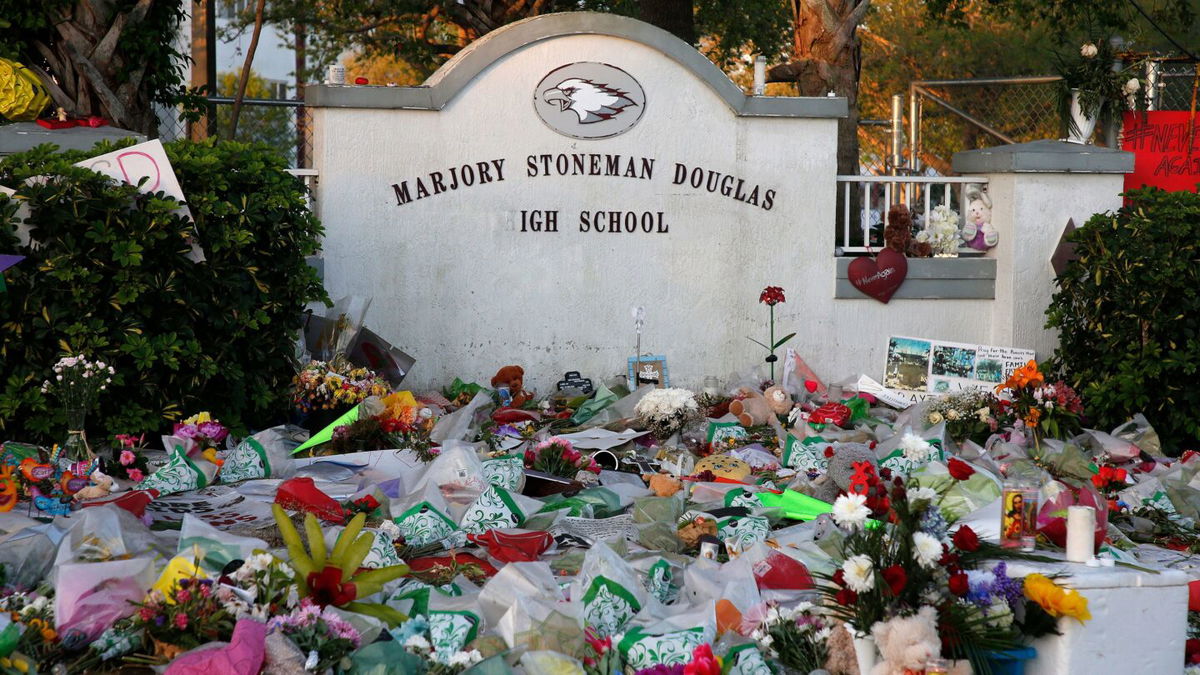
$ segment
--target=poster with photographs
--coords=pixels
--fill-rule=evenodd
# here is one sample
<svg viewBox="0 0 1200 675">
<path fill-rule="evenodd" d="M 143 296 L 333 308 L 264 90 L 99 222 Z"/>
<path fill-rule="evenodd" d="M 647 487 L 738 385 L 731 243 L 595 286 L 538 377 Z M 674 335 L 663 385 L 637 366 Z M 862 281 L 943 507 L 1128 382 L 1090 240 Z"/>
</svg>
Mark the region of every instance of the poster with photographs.
<svg viewBox="0 0 1200 675">
<path fill-rule="evenodd" d="M 956 343 L 924 338 L 894 336 L 889 339 L 884 379 L 883 383 L 885 387 L 909 394 L 911 400 L 915 401 L 933 395 L 948 394 L 965 390 L 988 390 L 1005 381 L 1012 372 L 1034 358 L 1034 350 Z"/>
</svg>

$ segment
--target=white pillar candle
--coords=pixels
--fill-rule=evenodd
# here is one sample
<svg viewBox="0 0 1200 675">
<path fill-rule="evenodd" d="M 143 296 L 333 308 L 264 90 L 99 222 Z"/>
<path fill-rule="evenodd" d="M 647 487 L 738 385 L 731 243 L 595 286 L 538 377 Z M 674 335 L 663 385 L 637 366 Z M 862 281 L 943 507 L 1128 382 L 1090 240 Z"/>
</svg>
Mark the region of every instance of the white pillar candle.
<svg viewBox="0 0 1200 675">
<path fill-rule="evenodd" d="M 1093 558 L 1096 517 L 1095 508 L 1088 506 L 1072 506 L 1068 507 L 1067 524 L 1066 556 L 1068 561 L 1080 563 L 1085 563 Z"/>
<path fill-rule="evenodd" d="M 753 95 L 758 96 L 763 96 L 765 92 L 766 74 L 766 57 L 763 55 L 757 55 L 754 62 L 754 76 Z"/>
</svg>

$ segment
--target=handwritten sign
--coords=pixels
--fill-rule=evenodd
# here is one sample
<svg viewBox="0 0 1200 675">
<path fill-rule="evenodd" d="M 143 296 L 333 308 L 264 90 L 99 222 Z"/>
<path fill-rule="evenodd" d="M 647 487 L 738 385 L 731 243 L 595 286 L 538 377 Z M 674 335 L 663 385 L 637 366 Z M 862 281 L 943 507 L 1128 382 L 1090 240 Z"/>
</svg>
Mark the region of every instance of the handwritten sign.
<svg viewBox="0 0 1200 675">
<path fill-rule="evenodd" d="M 1145 113 L 1125 113 L 1122 137 L 1122 149 L 1135 153 L 1135 172 L 1126 175 L 1124 188 L 1128 190 L 1146 186 L 1159 187 L 1169 191 L 1197 191 L 1197 185 L 1200 181 L 1200 114 L 1193 116 L 1189 111 L 1152 111 Z"/>
<path fill-rule="evenodd" d="M 989 390 L 1004 382 L 1016 368 L 1035 358 L 1034 350 L 971 344 L 956 343 L 920 338 L 894 336 L 889 339 L 883 386 L 909 396 L 914 401 L 932 395 L 948 394 L 966 390 Z"/>
<path fill-rule="evenodd" d="M 93 170 L 121 182 L 137 186 L 142 193 L 151 194 L 161 192 L 180 202 L 186 202 L 185 197 L 161 142 L 157 139 L 87 159 L 75 165 Z M 191 249 L 187 257 L 194 262 L 205 261 L 205 254 L 196 241 L 189 241 Z M 190 210 L 184 205 L 176 211 L 189 220 L 193 220 Z"/>
</svg>

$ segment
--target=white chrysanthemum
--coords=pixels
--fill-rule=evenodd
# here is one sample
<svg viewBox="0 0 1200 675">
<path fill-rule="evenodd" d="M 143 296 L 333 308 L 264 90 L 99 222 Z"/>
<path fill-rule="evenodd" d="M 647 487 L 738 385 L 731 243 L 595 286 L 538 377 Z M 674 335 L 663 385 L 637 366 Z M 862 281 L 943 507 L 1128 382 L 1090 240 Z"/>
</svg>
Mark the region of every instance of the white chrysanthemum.
<svg viewBox="0 0 1200 675">
<path fill-rule="evenodd" d="M 868 556 L 860 554 L 848 558 L 842 565 L 845 583 L 849 589 L 857 593 L 869 592 L 875 584 L 873 562 Z"/>
<path fill-rule="evenodd" d="M 390 520 L 385 520 L 379 525 L 379 530 L 385 534 L 390 539 L 394 541 L 402 536 L 401 530 L 396 523 Z"/>
<path fill-rule="evenodd" d="M 943 552 L 941 542 L 935 537 L 924 532 L 917 532 L 913 534 L 913 544 L 917 560 L 924 567 L 931 569 L 935 567 Z"/>
<path fill-rule="evenodd" d="M 405 642 L 404 645 L 405 650 L 413 649 L 427 651 L 431 649 L 431 646 L 429 642 L 423 635 L 418 634 L 410 636 Z"/>
<path fill-rule="evenodd" d="M 934 489 L 927 487 L 913 487 L 906 490 L 907 500 L 911 503 L 919 500 L 923 500 L 932 504 L 937 499 L 937 493 Z"/>
<path fill-rule="evenodd" d="M 819 643 L 822 643 L 828 640 L 832 634 L 832 629 L 827 626 L 816 632 L 814 636 L 815 640 Z"/>
<path fill-rule="evenodd" d="M 1098 53 L 1098 49 L 1096 45 L 1090 42 L 1082 45 L 1080 51 L 1081 56 L 1088 58 L 1095 57 Z"/>
<path fill-rule="evenodd" d="M 851 493 L 837 497 L 832 507 L 832 517 L 839 526 L 848 529 L 853 529 L 862 525 L 870 515 L 870 511 L 865 505 L 866 499 L 865 495 Z"/>
<path fill-rule="evenodd" d="M 909 431 L 905 433 L 900 442 L 900 446 L 906 459 L 916 462 L 923 462 L 928 460 L 932 447 L 929 442 Z"/>
</svg>

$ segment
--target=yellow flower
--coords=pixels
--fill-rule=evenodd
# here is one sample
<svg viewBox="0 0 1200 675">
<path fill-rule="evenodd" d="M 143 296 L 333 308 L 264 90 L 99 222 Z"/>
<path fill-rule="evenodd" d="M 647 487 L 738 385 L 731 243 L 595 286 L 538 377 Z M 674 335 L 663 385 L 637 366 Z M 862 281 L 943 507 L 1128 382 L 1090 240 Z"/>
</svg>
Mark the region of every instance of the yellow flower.
<svg viewBox="0 0 1200 675">
<path fill-rule="evenodd" d="M 22 673 L 27 673 L 29 670 L 29 665 L 27 661 L 15 657 L 12 661 L 12 666 L 18 671 Z"/>
<path fill-rule="evenodd" d="M 57 636 L 56 632 L 52 628 L 47 627 L 41 631 L 41 635 L 44 641 L 49 642 L 53 641 Z"/>
<path fill-rule="evenodd" d="M 1059 611 L 1064 616 L 1069 616 L 1081 622 L 1092 619 L 1088 608 L 1088 601 L 1084 596 L 1076 591 L 1072 590 L 1065 592 L 1059 603 Z"/>
</svg>

